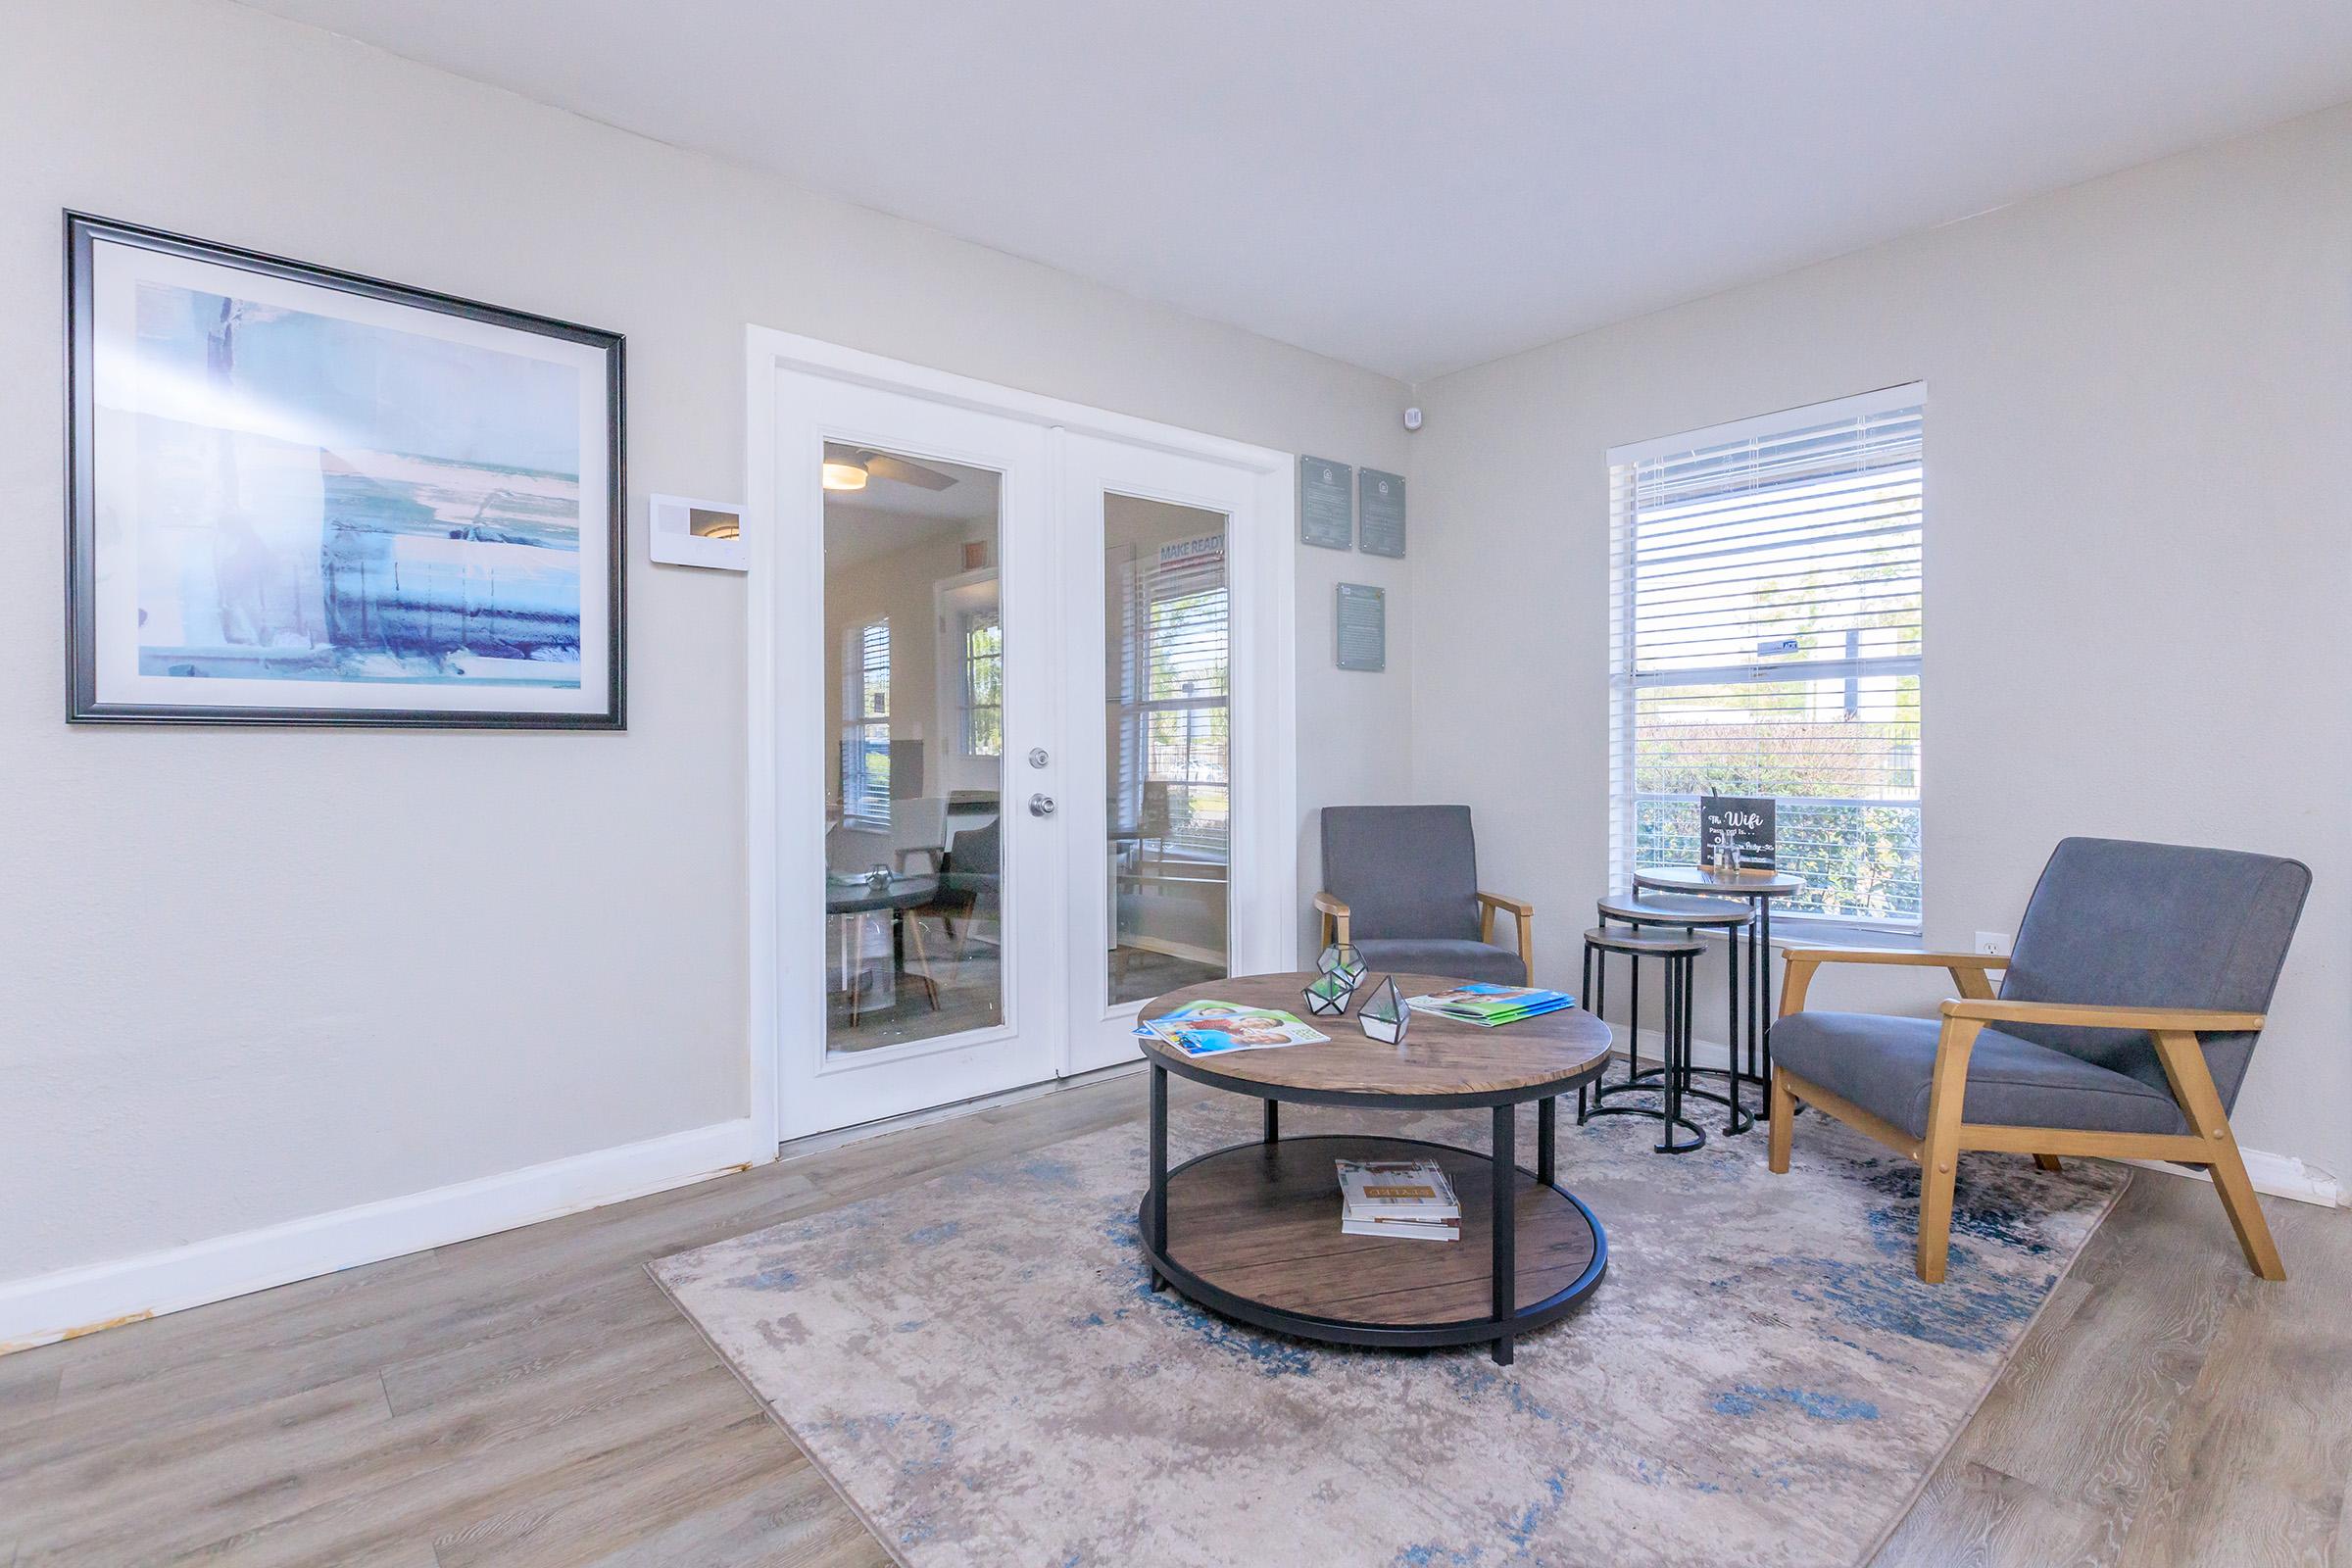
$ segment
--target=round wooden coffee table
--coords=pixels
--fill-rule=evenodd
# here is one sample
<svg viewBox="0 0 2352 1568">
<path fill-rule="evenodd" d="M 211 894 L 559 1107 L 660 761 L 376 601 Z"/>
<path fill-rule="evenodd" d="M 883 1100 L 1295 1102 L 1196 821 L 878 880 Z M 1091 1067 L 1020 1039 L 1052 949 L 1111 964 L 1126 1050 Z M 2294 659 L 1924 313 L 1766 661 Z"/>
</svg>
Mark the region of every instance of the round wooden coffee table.
<svg viewBox="0 0 2352 1568">
<path fill-rule="evenodd" d="M 1331 1037 L 1329 1041 L 1193 1058 L 1153 1037 L 1140 1040 L 1150 1062 L 1150 1180 L 1138 1216 L 1154 1290 L 1172 1284 L 1184 1297 L 1226 1317 L 1306 1339 L 1365 1347 L 1421 1348 L 1491 1343 L 1496 1363 L 1510 1364 L 1515 1337 L 1557 1320 L 1583 1301 L 1606 1272 L 1606 1236 L 1587 1205 L 1554 1183 L 1555 1098 L 1597 1079 L 1608 1057 L 1610 1030 L 1594 1015 L 1573 1008 L 1492 1029 L 1416 1011 L 1401 1045 L 1383 1044 L 1365 1036 L 1354 1012 L 1380 978 L 1371 975 L 1345 1016 L 1310 1016 L 1300 992 L 1315 977 L 1301 973 L 1214 980 L 1169 993 L 1145 1005 L 1139 1016 L 1152 1020 L 1189 1002 L 1213 999 L 1293 1012 Z M 1343 1235 L 1335 1160 L 1435 1160 L 1450 1179 L 1462 1207 L 1461 1239 L 1452 1243 Z M 1480 1152 L 1413 1139 L 1369 1135 L 1280 1138 L 1281 1102 L 1397 1111 L 1478 1107 L 1492 1110 L 1492 1149 Z M 1167 1168 L 1167 1074 L 1171 1073 L 1264 1101 L 1264 1137 Z M 1538 1102 L 1538 1168 L 1532 1175 L 1515 1163 L 1515 1106 Z M 1438 993 L 1460 983 L 1437 976 L 1395 975 L 1403 995 Z"/>
</svg>

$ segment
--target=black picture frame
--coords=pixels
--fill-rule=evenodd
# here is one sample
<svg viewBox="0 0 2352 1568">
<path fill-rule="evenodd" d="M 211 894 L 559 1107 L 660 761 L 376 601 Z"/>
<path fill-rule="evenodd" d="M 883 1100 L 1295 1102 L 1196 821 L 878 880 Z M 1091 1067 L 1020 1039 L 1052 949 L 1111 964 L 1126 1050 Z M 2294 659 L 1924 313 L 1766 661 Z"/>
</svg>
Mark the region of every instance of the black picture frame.
<svg viewBox="0 0 2352 1568">
<path fill-rule="evenodd" d="M 64 215 L 66 296 L 67 489 L 66 541 L 67 716 L 71 723 L 245 725 L 431 729 L 626 730 L 626 606 L 625 340 L 620 333 L 69 210 Z M 603 355 L 606 457 L 606 692 L 602 711 L 228 706 L 99 701 L 97 591 L 98 514 L 94 345 L 93 247 L 100 242 L 133 247 L 579 345 Z M 593 585 L 583 578 L 579 592 L 583 611 L 592 601 Z"/>
</svg>

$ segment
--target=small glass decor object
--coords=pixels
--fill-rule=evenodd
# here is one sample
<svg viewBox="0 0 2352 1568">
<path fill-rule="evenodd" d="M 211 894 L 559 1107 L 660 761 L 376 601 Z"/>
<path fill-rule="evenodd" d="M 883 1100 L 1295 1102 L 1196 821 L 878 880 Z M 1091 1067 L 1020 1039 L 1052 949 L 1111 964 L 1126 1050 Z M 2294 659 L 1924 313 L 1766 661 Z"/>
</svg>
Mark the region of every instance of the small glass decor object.
<svg viewBox="0 0 2352 1568">
<path fill-rule="evenodd" d="M 1318 972 L 1326 976 L 1339 976 L 1350 992 L 1362 983 L 1367 969 L 1358 950 L 1351 943 L 1334 943 L 1323 950 L 1318 959 Z"/>
<path fill-rule="evenodd" d="M 1372 1039 L 1389 1044 L 1402 1044 L 1409 1026 L 1410 1009 L 1392 976 L 1385 978 L 1359 1010 L 1359 1020 L 1364 1032 Z"/>
<path fill-rule="evenodd" d="M 885 891 L 889 888 L 892 878 L 890 867 L 884 862 L 874 862 L 867 871 L 865 879 L 870 890 L 877 892 Z"/>
<path fill-rule="evenodd" d="M 1344 1014 L 1355 989 L 1353 982 L 1341 970 L 1324 970 L 1302 992 L 1310 1014 L 1329 1016 Z"/>
</svg>

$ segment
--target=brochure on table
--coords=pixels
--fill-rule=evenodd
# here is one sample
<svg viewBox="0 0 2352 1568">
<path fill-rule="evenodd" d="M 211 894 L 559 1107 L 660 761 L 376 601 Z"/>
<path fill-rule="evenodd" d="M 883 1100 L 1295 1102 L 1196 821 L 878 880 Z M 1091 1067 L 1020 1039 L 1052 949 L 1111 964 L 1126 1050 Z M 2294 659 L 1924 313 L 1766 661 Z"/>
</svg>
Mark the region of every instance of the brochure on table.
<svg viewBox="0 0 2352 1568">
<path fill-rule="evenodd" d="M 1190 1003 L 1158 1018 L 1139 1022 L 1136 1035 L 1157 1038 L 1191 1058 L 1327 1041 L 1329 1037 L 1288 1011 L 1250 1007 L 1213 999 Z"/>
<path fill-rule="evenodd" d="M 1490 1028 L 1576 1005 L 1571 994 L 1535 988 L 1502 986 L 1489 983 L 1468 983 L 1445 992 L 1409 998 L 1406 1004 L 1415 1009 Z"/>
</svg>

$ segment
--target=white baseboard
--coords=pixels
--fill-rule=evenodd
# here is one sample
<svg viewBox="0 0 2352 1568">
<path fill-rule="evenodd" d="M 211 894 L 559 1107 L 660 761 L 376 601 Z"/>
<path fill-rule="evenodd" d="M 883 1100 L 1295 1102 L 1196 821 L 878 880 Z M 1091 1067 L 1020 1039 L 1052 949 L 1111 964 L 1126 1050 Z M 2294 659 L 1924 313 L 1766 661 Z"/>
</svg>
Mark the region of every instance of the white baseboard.
<svg viewBox="0 0 2352 1568">
<path fill-rule="evenodd" d="M 894 1133 L 925 1127 L 1126 1075 L 1139 1074 L 1149 1064 L 1139 1056 L 1138 1060 L 1074 1071 L 1069 1075 L 839 1129 L 807 1135 L 784 1143 L 778 1150 L 778 1161 L 794 1160 Z"/>
<path fill-rule="evenodd" d="M 0 1283 L 0 1354 L 634 1198 L 775 1158 L 775 1148 L 759 1149 L 754 1122 L 747 1117 L 146 1254 Z"/>
<path fill-rule="evenodd" d="M 2342 1206 L 2348 1196 L 2336 1177 L 2295 1156 L 2241 1147 L 2240 1152 L 2255 1190 L 2266 1195 L 2331 1207 Z M 1694 1066 L 1721 1068 L 1729 1054 L 1725 1044 L 1694 1037 L 1691 1054 Z M 1663 1037 L 1659 1031 L 1645 1028 L 1639 1031 L 1638 1041 L 1645 1064 L 1663 1058 Z M 2210 1180 L 2205 1172 L 2159 1161 L 2126 1160 L 2128 1164 L 2199 1180 Z"/>
<path fill-rule="evenodd" d="M 2346 1195 L 2335 1176 L 2309 1165 L 2299 1157 L 2241 1147 L 2240 1152 L 2253 1187 L 2261 1194 L 2330 1207 L 2342 1206 Z M 2176 1176 L 2210 1182 L 2208 1172 L 2159 1161 L 2132 1159 L 2123 1162 Z"/>
</svg>

